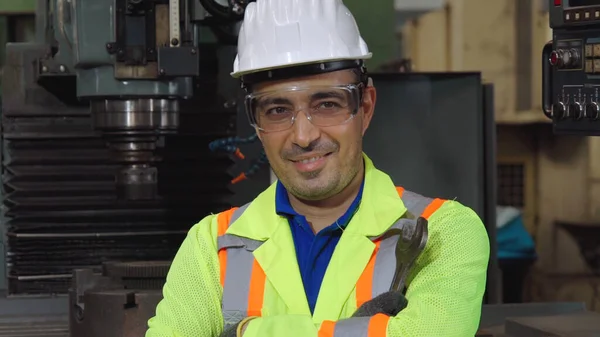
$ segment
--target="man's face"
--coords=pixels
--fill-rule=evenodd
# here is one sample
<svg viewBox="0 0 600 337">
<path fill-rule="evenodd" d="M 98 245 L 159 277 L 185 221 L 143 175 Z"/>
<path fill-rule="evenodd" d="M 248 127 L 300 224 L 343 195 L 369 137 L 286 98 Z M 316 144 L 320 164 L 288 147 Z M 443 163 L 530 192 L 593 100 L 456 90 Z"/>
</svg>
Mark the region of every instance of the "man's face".
<svg viewBox="0 0 600 337">
<path fill-rule="evenodd" d="M 265 83 L 255 86 L 253 94 L 269 93 L 269 106 L 264 109 L 270 112 L 270 120 L 275 122 L 277 118 L 287 118 L 295 114 L 293 125 L 285 130 L 266 132 L 257 130 L 273 171 L 290 193 L 302 200 L 323 200 L 339 193 L 355 178 L 362 167 L 362 140 L 372 117 L 375 104 L 375 88 L 365 87 L 362 101 L 355 100 L 354 106 L 358 106 L 358 112 L 351 118 L 330 126 L 317 126 L 330 123 L 318 123 L 316 108 L 328 109 L 337 105 L 344 100 L 338 94 L 336 87 L 358 83 L 355 74 L 347 70 L 312 76 Z M 314 124 L 306 115 L 312 115 Z M 300 90 L 290 90 L 290 88 L 303 88 Z"/>
</svg>

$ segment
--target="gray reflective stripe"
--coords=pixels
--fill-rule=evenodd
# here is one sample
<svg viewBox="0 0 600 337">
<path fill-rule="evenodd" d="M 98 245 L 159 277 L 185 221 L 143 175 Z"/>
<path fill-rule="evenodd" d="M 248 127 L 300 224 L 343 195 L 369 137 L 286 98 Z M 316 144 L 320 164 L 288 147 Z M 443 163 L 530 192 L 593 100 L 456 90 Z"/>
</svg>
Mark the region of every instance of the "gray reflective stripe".
<svg viewBox="0 0 600 337">
<path fill-rule="evenodd" d="M 385 237 L 380 244 L 379 250 L 375 258 L 375 264 L 373 273 L 372 288 L 372 298 L 389 291 L 393 278 L 396 267 L 396 260 L 395 251 L 396 245 L 399 239 L 399 235 L 394 235 L 387 237 L 384 235 L 379 237 Z M 402 218 L 397 220 L 389 229 L 397 229 L 401 230 L 403 236 L 411 237 L 415 230 L 416 224 L 416 218 L 420 216 L 431 202 L 435 199 L 430 198 L 408 191 L 404 191 L 402 197 L 403 202 L 408 210 L 413 216 L 410 218 Z"/>
<path fill-rule="evenodd" d="M 227 254 L 227 262 L 222 303 L 222 308 L 224 311 L 229 310 L 245 310 L 248 306 L 248 302 L 250 283 L 254 258 L 252 253 L 244 249 L 228 249 Z"/>
<path fill-rule="evenodd" d="M 222 310 L 223 317 L 224 321 L 224 329 L 226 329 L 238 323 L 242 320 L 247 317 L 247 313 L 244 309 L 244 311 L 236 310 Z"/>
<path fill-rule="evenodd" d="M 220 236 L 217 238 L 218 250 L 225 249 L 223 248 L 243 247 L 243 243 L 240 237 L 228 234 L 227 234 Z"/>
<path fill-rule="evenodd" d="M 234 223 L 234 222 L 238 220 L 248 207 L 249 207 L 250 203 L 248 203 L 244 205 L 235 210 L 230 220 L 229 226 L 230 225 Z"/>
<path fill-rule="evenodd" d="M 335 324 L 333 337 L 364 337 L 368 336 L 368 332 L 369 324 L 371 317 L 358 317 L 360 318 L 355 318 L 340 320 Z"/>
<path fill-rule="evenodd" d="M 223 249 L 238 248 L 244 248 L 251 252 L 257 249 L 264 242 L 245 238 L 230 234 L 226 234 L 217 238 L 218 248 L 219 250 Z"/>
<path fill-rule="evenodd" d="M 375 264 L 373 272 L 372 289 L 372 298 L 389 291 L 393 278 L 396 266 L 395 249 L 399 237 L 396 235 L 382 240 L 377 254 L 375 258 Z"/>
<path fill-rule="evenodd" d="M 225 248 L 244 247 L 252 251 L 258 248 L 261 242 L 253 240 L 243 238 L 233 235 L 229 234 L 225 234 L 218 237 L 217 240 L 218 251 Z M 247 208 L 249 207 L 250 203 L 248 203 L 235 210 L 230 220 L 228 227 L 240 218 Z"/>
<path fill-rule="evenodd" d="M 416 193 L 408 191 L 404 191 L 401 199 L 405 205 L 409 212 L 416 216 L 420 216 L 426 208 L 434 199 L 432 198 L 425 197 Z"/>
<path fill-rule="evenodd" d="M 252 252 L 260 246 L 263 242 L 240 237 L 230 234 L 225 234 L 217 238 L 218 246 L 218 250 L 227 249 L 227 260 L 222 301 L 222 311 L 225 329 L 238 323 L 243 319 L 248 316 L 247 310 L 249 303 L 248 303 L 254 258 Z M 229 226 L 240 218 L 249 205 L 249 203 L 235 210 L 230 220 Z"/>
</svg>

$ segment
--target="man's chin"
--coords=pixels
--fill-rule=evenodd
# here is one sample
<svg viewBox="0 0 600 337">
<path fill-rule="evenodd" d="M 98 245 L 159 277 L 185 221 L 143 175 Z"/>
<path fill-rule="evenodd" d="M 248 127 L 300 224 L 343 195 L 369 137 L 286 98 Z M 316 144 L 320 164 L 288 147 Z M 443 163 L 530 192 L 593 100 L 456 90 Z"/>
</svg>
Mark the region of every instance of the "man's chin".
<svg viewBox="0 0 600 337">
<path fill-rule="evenodd" d="M 304 181 L 313 181 L 320 178 L 324 175 L 324 169 L 318 169 L 318 170 L 303 172 L 296 172 L 299 177 Z"/>
</svg>

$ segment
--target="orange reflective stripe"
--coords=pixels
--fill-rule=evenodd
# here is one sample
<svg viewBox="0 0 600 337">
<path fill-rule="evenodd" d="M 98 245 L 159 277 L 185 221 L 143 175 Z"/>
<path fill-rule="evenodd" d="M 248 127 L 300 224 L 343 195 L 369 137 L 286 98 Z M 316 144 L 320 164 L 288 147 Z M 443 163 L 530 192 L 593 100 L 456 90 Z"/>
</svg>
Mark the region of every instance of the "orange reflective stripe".
<svg viewBox="0 0 600 337">
<path fill-rule="evenodd" d="M 335 327 L 335 322 L 333 321 L 323 321 L 318 332 L 318 337 L 331 337 L 334 335 Z"/>
<path fill-rule="evenodd" d="M 264 292 L 266 281 L 266 275 L 257 260 L 255 259 L 253 263 L 248 298 L 248 306 L 247 311 L 249 317 L 257 317 L 261 316 L 264 298 Z"/>
<path fill-rule="evenodd" d="M 376 256 L 380 253 L 385 254 L 380 251 L 380 239 L 374 241 L 376 247 L 368 263 L 360 277 L 356 285 L 356 305 L 358 309 L 363 304 L 373 298 L 373 294 L 378 292 L 378 289 L 374 289 L 375 273 L 378 257 Z M 444 199 L 428 199 L 432 201 L 425 207 L 418 210 L 408 210 L 414 212 L 419 212 L 422 210 L 421 217 L 427 219 L 442 206 L 445 201 Z M 401 187 L 395 187 L 400 197 L 402 197 L 405 193 L 405 189 Z M 414 198 L 414 193 L 407 193 L 406 198 Z M 377 287 L 381 287 L 380 283 Z"/>
<path fill-rule="evenodd" d="M 387 337 L 387 328 L 390 317 L 382 313 L 369 317 L 362 317 L 343 319 L 336 322 L 332 321 L 323 321 L 318 332 L 318 337 L 340 337 L 353 336 L 376 337 Z"/>
<path fill-rule="evenodd" d="M 387 327 L 390 317 L 384 314 L 377 314 L 372 316 L 369 322 L 368 329 L 368 337 L 383 337 L 387 336 Z"/>
<path fill-rule="evenodd" d="M 359 279 L 356 285 L 356 302 L 357 308 L 361 306 L 364 303 L 372 299 L 372 289 L 373 277 L 377 255 L 381 243 L 382 242 L 378 240 L 375 244 L 376 246 L 370 259 L 367 265 Z"/>
<path fill-rule="evenodd" d="M 399 196 L 402 197 L 405 190 L 403 187 L 401 187 L 397 186 L 396 189 Z"/>
<path fill-rule="evenodd" d="M 381 243 L 379 239 L 375 243 L 376 247 L 365 269 L 359 279 L 356 286 L 356 302 L 357 308 L 361 306 L 364 303 L 372 299 L 373 277 L 377 255 Z M 401 198 L 405 190 L 403 187 L 396 186 L 396 191 Z"/>
<path fill-rule="evenodd" d="M 237 208 L 231 208 L 230 210 L 224 211 L 217 215 L 217 235 L 221 236 L 225 234 L 229 226 L 230 220 L 234 213 Z M 225 278 L 227 261 L 227 253 L 226 249 L 222 249 L 218 251 L 218 255 L 220 268 L 220 282 L 222 287 L 224 287 Z"/>
<path fill-rule="evenodd" d="M 432 201 L 425 209 L 421 215 L 421 217 L 422 217 L 428 220 L 430 216 L 442 206 L 445 201 L 446 200 L 437 198 Z"/>
</svg>

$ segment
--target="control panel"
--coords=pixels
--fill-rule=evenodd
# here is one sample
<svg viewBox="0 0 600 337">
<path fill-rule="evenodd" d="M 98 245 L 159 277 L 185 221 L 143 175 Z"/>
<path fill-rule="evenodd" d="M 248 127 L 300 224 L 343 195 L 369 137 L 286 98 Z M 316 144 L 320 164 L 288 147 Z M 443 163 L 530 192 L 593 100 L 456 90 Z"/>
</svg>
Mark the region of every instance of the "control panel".
<svg viewBox="0 0 600 337">
<path fill-rule="evenodd" d="M 543 81 L 542 95 L 544 112 L 553 122 L 555 132 L 566 134 L 600 135 L 600 0 L 550 0 L 550 26 L 553 30 L 553 40 L 546 45 L 543 51 Z"/>
</svg>

